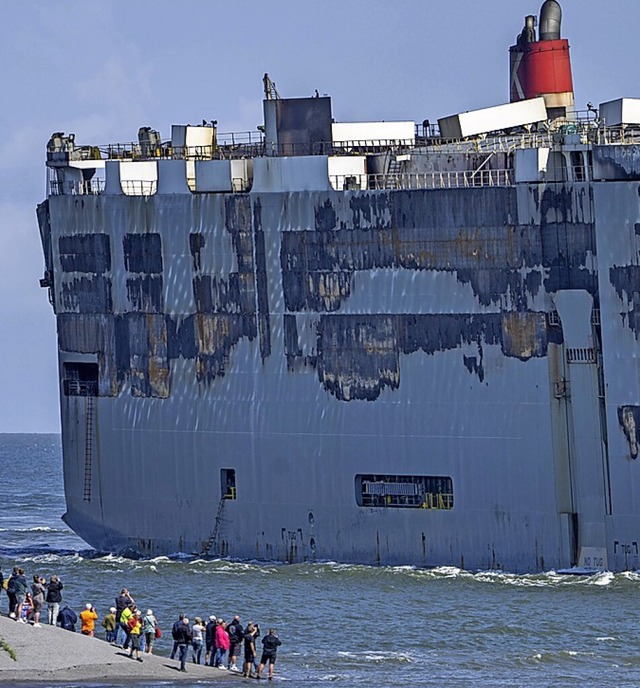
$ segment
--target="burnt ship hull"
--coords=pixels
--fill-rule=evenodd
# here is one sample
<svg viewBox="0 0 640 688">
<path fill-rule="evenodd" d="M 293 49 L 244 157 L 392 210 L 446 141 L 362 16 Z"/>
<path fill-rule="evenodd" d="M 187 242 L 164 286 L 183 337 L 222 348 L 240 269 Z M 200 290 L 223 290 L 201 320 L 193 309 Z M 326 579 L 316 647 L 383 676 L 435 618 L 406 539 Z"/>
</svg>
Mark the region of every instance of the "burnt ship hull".
<svg viewBox="0 0 640 688">
<path fill-rule="evenodd" d="M 610 128 L 598 119 L 570 119 L 567 78 L 548 106 L 542 97 L 441 120 L 439 136 L 414 134 L 413 123 L 367 123 L 338 129 L 327 98 L 281 100 L 265 75 L 265 134 L 256 148 L 221 143 L 214 126 L 176 128 L 169 146 L 141 128 L 140 142 L 126 151 L 83 149 L 56 133 L 49 145 L 50 195 L 37 209 L 46 267 L 44 279 L 57 319 L 67 524 L 98 550 L 154 555 L 177 553 L 298 562 L 315 560 L 530 571 L 573 567 L 620 570 L 638 567 L 640 398 L 638 301 L 640 236 L 640 123 Z M 531 53 L 532 21 L 511 57 L 516 68 Z M 600 106 L 612 113 L 630 105 L 622 101 Z M 488 118 L 499 132 L 482 130 Z"/>
</svg>

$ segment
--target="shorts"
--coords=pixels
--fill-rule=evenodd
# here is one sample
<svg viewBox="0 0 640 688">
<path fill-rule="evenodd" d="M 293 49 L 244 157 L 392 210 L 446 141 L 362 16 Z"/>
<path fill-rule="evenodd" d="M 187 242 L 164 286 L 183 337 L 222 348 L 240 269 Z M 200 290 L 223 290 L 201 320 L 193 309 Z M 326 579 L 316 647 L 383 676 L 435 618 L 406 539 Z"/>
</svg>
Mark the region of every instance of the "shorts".
<svg viewBox="0 0 640 688">
<path fill-rule="evenodd" d="M 19 604 L 23 604 L 25 600 L 25 596 L 24 594 L 20 595 L 19 594 L 15 594 L 14 596 L 15 604 L 14 606 Z"/>
<path fill-rule="evenodd" d="M 235 643 L 231 642 L 230 645 L 230 651 L 229 649 L 230 656 L 234 657 L 241 653 L 243 643 Z"/>
<path fill-rule="evenodd" d="M 34 613 L 41 612 L 44 603 L 36 598 L 33 598 L 33 611 Z"/>
<path fill-rule="evenodd" d="M 140 651 L 140 635 L 138 634 L 131 634 L 130 636 L 131 642 L 131 646 L 132 650 Z"/>
<path fill-rule="evenodd" d="M 263 653 L 261 657 L 260 663 L 264 665 L 265 665 L 270 662 L 272 664 L 270 665 L 275 665 L 276 661 L 276 655 L 269 654 Z"/>
</svg>

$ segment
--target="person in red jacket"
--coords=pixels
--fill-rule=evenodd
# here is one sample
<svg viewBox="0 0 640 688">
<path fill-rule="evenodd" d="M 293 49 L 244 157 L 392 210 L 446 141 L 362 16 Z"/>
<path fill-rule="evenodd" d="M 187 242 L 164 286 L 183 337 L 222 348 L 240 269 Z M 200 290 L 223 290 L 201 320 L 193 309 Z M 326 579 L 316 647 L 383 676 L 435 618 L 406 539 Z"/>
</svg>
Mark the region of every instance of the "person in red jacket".
<svg viewBox="0 0 640 688">
<path fill-rule="evenodd" d="M 226 665 L 228 653 L 230 646 L 230 640 L 226 629 L 228 624 L 220 619 L 216 628 L 215 635 L 215 644 L 216 652 L 214 662 L 214 666 L 216 666 L 220 669 L 228 669 Z"/>
</svg>

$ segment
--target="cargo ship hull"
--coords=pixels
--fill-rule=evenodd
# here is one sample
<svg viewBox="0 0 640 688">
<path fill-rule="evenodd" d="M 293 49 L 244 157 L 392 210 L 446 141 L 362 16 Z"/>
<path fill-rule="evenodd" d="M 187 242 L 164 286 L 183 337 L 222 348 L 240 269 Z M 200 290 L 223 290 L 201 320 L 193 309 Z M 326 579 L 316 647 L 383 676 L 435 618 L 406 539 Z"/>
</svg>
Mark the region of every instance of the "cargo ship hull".
<svg viewBox="0 0 640 688">
<path fill-rule="evenodd" d="M 57 319 L 67 523 L 95 549 L 151 556 L 175 553 L 300 562 L 313 560 L 528 571 L 573 567 L 619 570 L 638 567 L 640 396 L 637 302 L 640 294 L 640 119 L 627 114 L 640 105 L 626 99 L 600 105 L 609 118 L 574 118 L 571 80 L 566 76 L 552 94 L 440 120 L 440 133 L 414 131 L 413 123 L 334 123 L 329 98 L 282 100 L 265 74 L 265 123 L 259 145 L 222 142 L 214 125 L 174 128 L 169 144 L 147 127 L 139 131 L 139 145 L 98 151 L 55 133 L 49 144 L 50 195 L 38 208 L 47 286 Z M 538 84 L 534 61 L 522 72 L 523 61 L 557 43 L 557 3 L 546 3 L 554 30 L 536 43 L 532 17 L 511 54 L 512 65 Z M 559 53 L 546 52 L 545 65 L 559 54 L 567 71 L 568 43 Z"/>
</svg>

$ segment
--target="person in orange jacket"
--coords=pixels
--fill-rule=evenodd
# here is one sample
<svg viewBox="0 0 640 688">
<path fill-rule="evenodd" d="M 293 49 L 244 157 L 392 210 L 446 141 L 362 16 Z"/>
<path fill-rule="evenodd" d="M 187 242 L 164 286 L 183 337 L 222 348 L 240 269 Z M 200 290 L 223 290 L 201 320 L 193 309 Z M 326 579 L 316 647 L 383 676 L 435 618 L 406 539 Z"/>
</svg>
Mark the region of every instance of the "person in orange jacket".
<svg viewBox="0 0 640 688">
<path fill-rule="evenodd" d="M 81 627 L 81 633 L 88 636 L 93 637 L 94 635 L 95 622 L 98 618 L 95 608 L 89 603 L 87 603 L 84 610 L 80 613 Z"/>
</svg>

